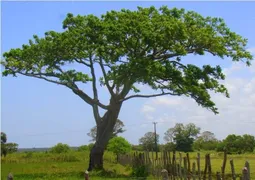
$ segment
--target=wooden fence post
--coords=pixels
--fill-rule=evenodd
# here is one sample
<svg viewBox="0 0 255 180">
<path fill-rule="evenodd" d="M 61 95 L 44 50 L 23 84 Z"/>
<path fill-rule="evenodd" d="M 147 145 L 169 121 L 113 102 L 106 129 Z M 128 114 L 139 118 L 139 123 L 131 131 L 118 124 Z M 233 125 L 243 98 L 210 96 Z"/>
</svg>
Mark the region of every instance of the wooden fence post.
<svg viewBox="0 0 255 180">
<path fill-rule="evenodd" d="M 242 180 L 250 180 L 248 177 L 248 171 L 247 167 L 244 167 L 242 171 Z"/>
<path fill-rule="evenodd" d="M 197 163 L 193 162 L 192 167 L 192 176 L 193 180 L 196 180 L 196 174 L 195 167 L 196 169 L 196 164 Z"/>
<path fill-rule="evenodd" d="M 216 175 L 217 180 L 221 180 L 220 173 L 221 172 L 217 172 Z"/>
<path fill-rule="evenodd" d="M 182 170 L 182 155 L 180 151 L 179 153 L 179 166 L 180 164 L 179 172 L 179 176 L 181 177 L 178 177 L 182 180 L 183 179 Z"/>
<path fill-rule="evenodd" d="M 7 180 L 13 180 L 13 176 L 10 172 L 7 177 Z"/>
<path fill-rule="evenodd" d="M 245 163 L 245 167 L 247 168 L 247 172 L 248 180 L 250 180 L 250 169 L 249 162 L 247 160 Z"/>
<path fill-rule="evenodd" d="M 232 179 L 235 180 L 236 180 L 236 177 L 235 172 L 233 159 L 231 159 L 230 162 L 231 167 Z"/>
<path fill-rule="evenodd" d="M 185 157 L 183 158 L 184 162 L 184 175 L 183 173 L 184 177 L 183 175 L 184 179 L 185 180 L 187 180 L 187 157 Z"/>
<path fill-rule="evenodd" d="M 212 180 L 212 176 L 211 163 L 210 154 L 207 154 L 207 158 L 208 168 L 208 179 L 211 180 Z"/>
<path fill-rule="evenodd" d="M 169 180 L 168 173 L 169 172 L 165 169 L 164 168 L 161 172 L 162 180 Z"/>
<path fill-rule="evenodd" d="M 228 152 L 224 151 L 224 157 L 223 164 L 221 168 L 222 178 L 222 180 L 225 180 L 225 170 L 227 158 L 227 153 Z"/>
<path fill-rule="evenodd" d="M 205 165 L 203 177 L 203 180 L 206 180 L 206 176 L 208 167 L 207 159 L 208 161 L 207 156 L 206 154 L 205 159 Z"/>
<path fill-rule="evenodd" d="M 188 180 L 190 180 L 191 177 L 190 176 L 191 169 L 190 166 L 190 162 L 189 153 L 186 153 L 187 161 L 187 167 L 188 165 L 187 170 L 187 176 Z"/>
<path fill-rule="evenodd" d="M 200 163 L 200 153 L 197 153 L 197 165 L 198 175 L 198 179 L 201 180 L 201 176 Z"/>
</svg>

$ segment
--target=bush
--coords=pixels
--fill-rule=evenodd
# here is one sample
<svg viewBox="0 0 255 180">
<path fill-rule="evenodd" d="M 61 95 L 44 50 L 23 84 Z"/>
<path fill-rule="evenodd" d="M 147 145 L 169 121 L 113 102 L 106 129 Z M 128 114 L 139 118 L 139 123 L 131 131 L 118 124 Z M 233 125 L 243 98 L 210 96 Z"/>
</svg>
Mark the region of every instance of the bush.
<svg viewBox="0 0 255 180">
<path fill-rule="evenodd" d="M 149 175 L 149 166 L 144 164 L 141 160 L 141 156 L 139 154 L 139 156 L 134 158 L 132 169 L 132 176 L 137 178 L 145 180 Z"/>
<path fill-rule="evenodd" d="M 89 149 L 90 148 L 86 145 L 83 145 L 79 147 L 78 148 L 77 150 L 81 152 L 82 151 L 88 151 Z"/>
<path fill-rule="evenodd" d="M 163 150 L 168 151 L 175 151 L 176 147 L 176 145 L 172 142 L 170 142 L 164 145 L 163 146 Z"/>
<path fill-rule="evenodd" d="M 108 144 L 107 149 L 107 150 L 112 152 L 117 155 L 124 154 L 125 154 L 131 151 L 132 150 L 132 146 L 131 145 L 125 138 L 121 137 L 115 137 L 111 139 Z"/>
<path fill-rule="evenodd" d="M 55 153 L 59 154 L 62 153 L 66 153 L 70 151 L 72 149 L 68 146 L 70 145 L 59 143 L 58 144 L 51 148 L 50 151 L 51 153 Z"/>
</svg>

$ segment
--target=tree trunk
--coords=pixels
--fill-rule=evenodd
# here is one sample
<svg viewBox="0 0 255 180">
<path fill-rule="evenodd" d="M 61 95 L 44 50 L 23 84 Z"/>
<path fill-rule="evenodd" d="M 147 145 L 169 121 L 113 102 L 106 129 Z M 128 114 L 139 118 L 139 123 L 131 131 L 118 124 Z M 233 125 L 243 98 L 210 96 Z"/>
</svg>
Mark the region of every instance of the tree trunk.
<svg viewBox="0 0 255 180">
<path fill-rule="evenodd" d="M 112 135 L 114 127 L 116 123 L 120 110 L 122 104 L 120 102 L 119 104 L 113 103 L 111 101 L 109 110 L 105 113 L 101 120 L 99 124 L 97 124 L 97 134 L 96 141 L 90 153 L 90 158 L 88 171 L 92 171 L 94 169 L 103 169 L 103 158 L 104 152 L 109 141 Z"/>
</svg>

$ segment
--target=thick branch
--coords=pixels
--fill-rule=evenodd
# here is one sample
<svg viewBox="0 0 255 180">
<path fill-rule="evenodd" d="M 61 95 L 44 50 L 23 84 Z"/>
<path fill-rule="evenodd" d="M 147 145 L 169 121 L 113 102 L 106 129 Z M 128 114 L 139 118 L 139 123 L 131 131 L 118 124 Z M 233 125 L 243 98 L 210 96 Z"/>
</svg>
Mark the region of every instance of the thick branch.
<svg viewBox="0 0 255 180">
<path fill-rule="evenodd" d="M 49 74 L 47 73 L 35 73 L 36 74 L 32 73 L 29 73 L 15 72 L 16 73 L 27 76 L 32 77 L 34 77 L 40 79 L 46 80 L 46 81 L 60 85 L 68 86 L 67 85 L 67 83 L 62 82 L 49 79 L 42 76 L 42 75 L 46 75 L 47 74 L 49 77 Z M 52 75 L 51 77 L 53 77 Z"/>
<path fill-rule="evenodd" d="M 123 88 L 119 95 L 119 98 L 122 99 L 128 94 L 132 87 L 133 84 L 130 79 L 129 81 L 127 80 L 125 84 L 124 83 Z"/>
<path fill-rule="evenodd" d="M 94 97 L 94 100 L 98 100 L 98 94 L 96 84 L 96 77 L 94 69 L 93 61 L 91 55 L 90 58 L 90 66 L 92 78 L 92 85 Z M 97 124 L 99 124 L 101 119 L 100 114 L 99 116 L 99 112 L 98 105 L 94 104 L 93 106 L 92 104 L 94 117 L 95 119 Z"/>
<path fill-rule="evenodd" d="M 114 98 L 115 95 L 113 91 L 113 89 L 109 84 L 109 78 L 108 80 L 107 76 L 103 63 L 101 58 L 100 57 L 99 64 L 100 66 L 103 74 L 106 86 L 109 91 L 112 97 L 113 96 Z"/>
<path fill-rule="evenodd" d="M 132 95 L 123 99 L 119 100 L 122 102 L 132 98 L 139 98 L 137 97 L 142 98 L 148 98 L 162 96 L 167 95 L 171 95 L 178 96 L 181 94 L 169 93 L 171 92 L 167 93 L 163 93 L 150 95 Z"/>
<path fill-rule="evenodd" d="M 53 73 L 25 73 L 18 71 L 14 71 L 11 69 L 14 73 L 16 73 L 27 76 L 45 80 L 46 81 L 60 85 L 63 85 L 69 88 L 77 95 L 84 100 L 84 101 L 92 106 L 95 105 L 97 105 L 102 108 L 106 110 L 108 109 L 108 106 L 105 105 L 99 102 L 99 100 L 95 100 L 90 97 L 85 93 L 77 87 L 77 85 L 73 82 L 63 82 L 46 78 L 44 75 L 46 76 L 58 78 L 56 75 L 54 77 Z"/>
<path fill-rule="evenodd" d="M 87 63 L 84 61 L 83 61 L 80 59 L 75 58 L 74 60 L 78 63 L 80 63 L 88 67 L 92 66 L 91 65 Z"/>
<path fill-rule="evenodd" d="M 76 94 L 80 97 L 86 102 L 92 106 L 95 105 L 97 105 L 102 108 L 106 110 L 108 110 L 109 106 L 107 106 L 99 102 L 99 100 L 95 100 L 90 97 L 85 93 L 81 90 L 76 88 L 71 88 L 75 94 Z"/>
</svg>

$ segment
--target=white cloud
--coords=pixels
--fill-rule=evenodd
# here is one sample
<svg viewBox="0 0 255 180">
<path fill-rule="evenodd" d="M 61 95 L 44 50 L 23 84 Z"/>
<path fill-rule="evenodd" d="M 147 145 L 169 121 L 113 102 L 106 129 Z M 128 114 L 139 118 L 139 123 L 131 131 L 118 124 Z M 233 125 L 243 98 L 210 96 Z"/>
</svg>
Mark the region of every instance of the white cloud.
<svg viewBox="0 0 255 180">
<path fill-rule="evenodd" d="M 228 89 L 230 94 L 230 98 L 227 98 L 221 94 L 212 94 L 212 99 L 216 104 L 220 113 L 217 115 L 197 105 L 195 101 L 186 97 L 163 96 L 152 99 L 148 99 L 144 106 L 147 107 L 154 108 L 154 112 L 150 111 L 150 116 L 154 121 L 158 121 L 161 126 L 160 133 L 161 137 L 168 128 L 173 126 L 176 122 L 185 123 L 194 123 L 202 129 L 202 131 L 208 130 L 214 132 L 219 139 L 225 138 L 229 134 L 243 134 L 245 133 L 255 135 L 254 131 L 255 127 L 255 118 L 254 114 L 255 110 L 255 81 L 254 74 L 247 69 L 252 68 L 238 63 L 234 63 L 230 68 L 226 69 L 227 75 L 226 79 L 223 83 Z M 145 118 L 148 113 L 144 111 Z"/>
<path fill-rule="evenodd" d="M 178 97 L 179 98 L 174 97 L 164 96 L 160 96 L 155 98 L 152 100 L 152 103 L 155 105 L 159 105 L 172 106 L 179 105 L 181 103 L 182 99 Z"/>
<path fill-rule="evenodd" d="M 144 113 L 154 112 L 155 110 L 155 108 L 149 105 L 145 105 L 143 106 L 141 111 Z"/>
</svg>

